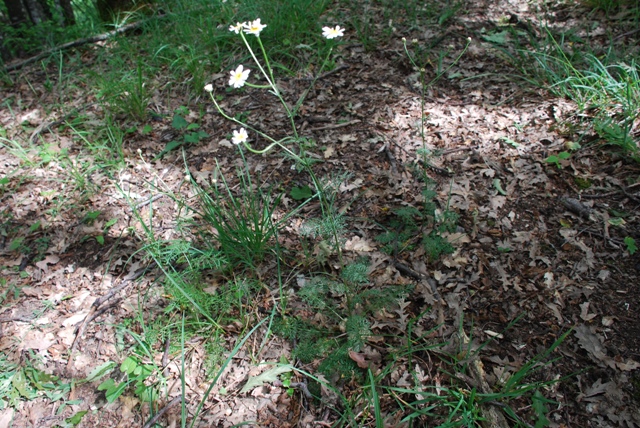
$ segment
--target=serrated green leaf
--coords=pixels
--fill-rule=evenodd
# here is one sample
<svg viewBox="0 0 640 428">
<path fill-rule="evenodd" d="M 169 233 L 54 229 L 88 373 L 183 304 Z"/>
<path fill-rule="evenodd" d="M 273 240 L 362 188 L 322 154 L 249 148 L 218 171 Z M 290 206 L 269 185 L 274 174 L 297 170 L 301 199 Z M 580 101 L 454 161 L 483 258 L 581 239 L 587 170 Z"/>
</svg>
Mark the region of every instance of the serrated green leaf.
<svg viewBox="0 0 640 428">
<path fill-rule="evenodd" d="M 628 236 L 624 238 L 624 242 L 627 247 L 628 252 L 632 255 L 638 250 L 635 239 L 629 236 Z"/>
<path fill-rule="evenodd" d="M 176 114 L 173 119 L 172 123 L 172 127 L 177 130 L 179 130 L 183 129 L 188 126 L 188 122 L 181 116 Z"/>
<path fill-rule="evenodd" d="M 489 42 L 498 44 L 503 45 L 507 44 L 507 40 L 509 36 L 509 32 L 505 30 L 501 32 L 490 35 L 481 36 L 484 40 Z"/>
<path fill-rule="evenodd" d="M 250 377 L 245 385 L 239 393 L 245 393 L 251 391 L 256 388 L 262 386 L 266 382 L 273 382 L 277 380 L 279 375 L 292 371 L 293 367 L 290 365 L 278 365 L 266 371 L 259 375 L 254 377 Z"/>
<path fill-rule="evenodd" d="M 198 129 L 200 125 L 196 123 L 191 123 L 187 125 L 186 130 L 189 130 L 187 131 Z"/>
<path fill-rule="evenodd" d="M 200 140 L 199 133 L 195 132 L 194 132 L 192 133 L 191 133 L 184 135 L 184 142 L 194 144 L 199 142 Z"/>
</svg>

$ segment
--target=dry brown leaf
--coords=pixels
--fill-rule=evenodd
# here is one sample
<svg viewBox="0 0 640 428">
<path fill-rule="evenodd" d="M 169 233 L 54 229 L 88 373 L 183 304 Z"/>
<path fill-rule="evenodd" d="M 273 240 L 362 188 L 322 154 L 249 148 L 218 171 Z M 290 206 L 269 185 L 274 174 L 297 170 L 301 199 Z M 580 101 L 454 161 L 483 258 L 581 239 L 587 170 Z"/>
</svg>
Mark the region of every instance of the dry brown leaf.
<svg viewBox="0 0 640 428">
<path fill-rule="evenodd" d="M 349 356 L 360 368 L 365 369 L 369 367 L 369 363 L 367 360 L 365 355 L 361 353 L 358 353 L 352 350 L 349 350 L 348 354 Z"/>
<path fill-rule="evenodd" d="M 370 252 L 375 250 L 374 244 L 372 242 L 362 238 L 358 236 L 355 236 L 351 239 L 347 240 L 344 246 L 344 250 L 351 251 Z"/>
</svg>

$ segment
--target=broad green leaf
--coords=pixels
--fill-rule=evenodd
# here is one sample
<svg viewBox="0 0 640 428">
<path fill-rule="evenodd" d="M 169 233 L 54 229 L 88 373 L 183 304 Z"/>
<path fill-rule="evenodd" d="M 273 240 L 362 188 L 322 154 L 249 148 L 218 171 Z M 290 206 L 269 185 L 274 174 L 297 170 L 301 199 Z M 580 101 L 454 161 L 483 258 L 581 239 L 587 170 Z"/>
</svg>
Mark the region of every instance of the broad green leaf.
<svg viewBox="0 0 640 428">
<path fill-rule="evenodd" d="M 115 381 L 111 378 L 109 378 L 104 381 L 97 387 L 98 391 L 108 390 L 110 389 L 114 389 L 116 386 Z"/>
<path fill-rule="evenodd" d="M 626 222 L 621 218 L 610 218 L 608 221 L 608 223 L 614 226 L 621 226 L 625 224 Z"/>
<path fill-rule="evenodd" d="M 117 364 L 111 361 L 108 361 L 97 367 L 90 373 L 86 379 L 89 383 L 95 381 L 99 379 L 110 372 L 115 368 Z"/>
<path fill-rule="evenodd" d="M 181 141 L 175 141 L 175 140 L 167 143 L 165 147 L 153 160 L 157 160 L 161 158 L 166 154 L 179 147 L 185 142 Z"/>
<path fill-rule="evenodd" d="M 9 249 L 10 251 L 14 251 L 20 248 L 21 247 L 24 240 L 24 238 L 22 237 L 18 237 L 20 238 L 13 239 L 9 245 Z"/>
<path fill-rule="evenodd" d="M 36 393 L 31 389 L 23 370 L 18 370 L 15 374 L 12 379 L 12 385 L 18 392 L 22 397 L 29 399 L 35 398 Z"/>
<path fill-rule="evenodd" d="M 84 411 L 80 411 L 74 415 L 66 419 L 65 420 L 66 423 L 71 425 L 72 426 L 77 426 L 81 421 L 84 416 L 88 411 L 86 410 L 82 410 Z"/>
<path fill-rule="evenodd" d="M 251 391 L 257 387 L 261 386 L 266 382 L 273 382 L 277 380 L 279 375 L 292 371 L 292 365 L 278 365 L 266 371 L 259 375 L 254 377 L 250 377 L 245 385 L 239 393 L 245 393 Z"/>
<path fill-rule="evenodd" d="M 175 115 L 172 122 L 172 127 L 177 130 L 180 130 L 188 126 L 188 122 L 183 117 L 179 115 Z"/>
<path fill-rule="evenodd" d="M 291 190 L 290 195 L 293 199 L 298 200 L 305 200 L 311 198 L 313 194 L 309 186 L 305 186 L 301 187 L 293 187 Z"/>
<path fill-rule="evenodd" d="M 629 236 L 628 236 L 624 238 L 624 242 L 627 247 L 628 252 L 632 255 L 638 250 L 635 239 Z"/>
<path fill-rule="evenodd" d="M 96 241 L 101 245 L 104 245 L 105 240 L 103 235 L 99 235 L 95 237 Z"/>
<path fill-rule="evenodd" d="M 496 189 L 500 194 L 505 196 L 507 195 L 506 191 L 502 188 L 500 179 L 497 179 L 497 178 L 493 180 L 493 184 Z"/>
<path fill-rule="evenodd" d="M 191 133 L 184 135 L 184 142 L 194 144 L 199 142 L 200 140 L 199 133 L 195 132 L 194 132 L 192 133 Z"/>
<path fill-rule="evenodd" d="M 105 396 L 108 402 L 111 403 L 113 402 L 123 393 L 127 386 L 127 382 L 123 382 L 120 384 L 116 385 L 116 387 L 112 389 L 105 392 Z"/>
<path fill-rule="evenodd" d="M 125 373 L 130 374 L 134 373 L 139 364 L 138 363 L 137 359 L 134 357 L 129 356 L 123 361 L 121 365 L 120 370 Z"/>
<path fill-rule="evenodd" d="M 506 30 L 501 32 L 490 35 L 481 36 L 484 40 L 489 42 L 498 44 L 503 45 L 507 44 L 509 35 L 509 31 Z"/>
</svg>

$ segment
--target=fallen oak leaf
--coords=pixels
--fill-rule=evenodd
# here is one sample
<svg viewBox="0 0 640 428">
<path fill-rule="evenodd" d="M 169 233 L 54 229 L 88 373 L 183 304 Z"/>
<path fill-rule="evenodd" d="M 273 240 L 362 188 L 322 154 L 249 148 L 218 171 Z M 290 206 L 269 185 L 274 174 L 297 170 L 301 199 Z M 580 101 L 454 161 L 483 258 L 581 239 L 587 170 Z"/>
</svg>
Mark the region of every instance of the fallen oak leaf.
<svg viewBox="0 0 640 428">
<path fill-rule="evenodd" d="M 365 354 L 354 352 L 356 351 L 350 350 L 349 350 L 348 354 L 349 356 L 360 368 L 365 369 L 369 367 L 369 363 L 366 358 Z"/>
<path fill-rule="evenodd" d="M 369 252 L 374 251 L 375 248 L 371 245 L 374 245 L 367 240 L 355 235 L 352 239 L 346 241 L 344 249 L 348 251 L 356 251 Z"/>
</svg>

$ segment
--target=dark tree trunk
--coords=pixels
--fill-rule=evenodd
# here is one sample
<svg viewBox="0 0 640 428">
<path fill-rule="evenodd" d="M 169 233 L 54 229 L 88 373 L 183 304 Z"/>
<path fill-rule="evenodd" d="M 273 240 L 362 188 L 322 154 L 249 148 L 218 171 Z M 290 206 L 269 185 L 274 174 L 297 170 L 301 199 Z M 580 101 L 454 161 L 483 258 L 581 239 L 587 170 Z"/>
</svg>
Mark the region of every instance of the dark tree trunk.
<svg viewBox="0 0 640 428">
<path fill-rule="evenodd" d="M 74 12 L 71 4 L 71 0 L 59 0 L 60 7 L 61 7 L 64 20 L 64 26 L 71 26 L 76 24 Z"/>
<path fill-rule="evenodd" d="M 51 13 L 45 0 L 24 0 L 24 4 L 30 17 L 31 22 L 36 25 L 40 24 L 46 21 L 51 18 Z"/>
<path fill-rule="evenodd" d="M 17 27 L 21 24 L 29 22 L 29 17 L 26 9 L 23 4 L 23 0 L 4 0 L 8 13 L 10 22 L 13 27 Z"/>
</svg>

